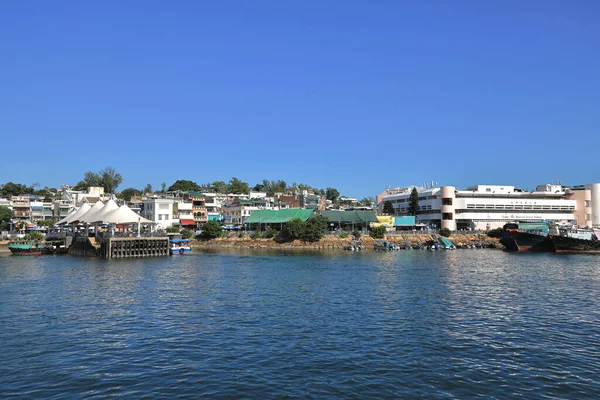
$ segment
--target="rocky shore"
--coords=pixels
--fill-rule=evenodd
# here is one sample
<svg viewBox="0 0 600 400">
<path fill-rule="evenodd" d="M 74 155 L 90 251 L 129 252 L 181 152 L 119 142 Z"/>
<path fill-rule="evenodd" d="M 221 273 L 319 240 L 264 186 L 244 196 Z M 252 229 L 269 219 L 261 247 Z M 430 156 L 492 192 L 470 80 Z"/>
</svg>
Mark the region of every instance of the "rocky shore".
<svg viewBox="0 0 600 400">
<path fill-rule="evenodd" d="M 298 240 L 291 242 L 279 243 L 273 239 L 254 239 L 247 237 L 231 237 L 229 238 L 221 238 L 203 241 L 204 240 L 192 240 L 192 246 L 199 248 L 261 248 L 284 249 L 308 249 L 312 250 L 331 249 L 337 249 L 341 250 L 352 242 L 352 238 L 326 237 L 317 242 L 311 243 Z M 453 243 L 457 245 L 478 242 L 489 243 L 501 247 L 498 239 L 489 237 L 483 234 L 456 234 L 449 238 Z M 407 243 L 412 246 L 421 244 L 429 240 L 436 240 L 438 236 L 434 235 L 422 234 L 424 235 L 396 235 L 386 238 L 387 241 L 399 245 Z M 360 240 L 367 250 L 372 250 L 376 239 L 369 237 L 361 237 Z"/>
</svg>

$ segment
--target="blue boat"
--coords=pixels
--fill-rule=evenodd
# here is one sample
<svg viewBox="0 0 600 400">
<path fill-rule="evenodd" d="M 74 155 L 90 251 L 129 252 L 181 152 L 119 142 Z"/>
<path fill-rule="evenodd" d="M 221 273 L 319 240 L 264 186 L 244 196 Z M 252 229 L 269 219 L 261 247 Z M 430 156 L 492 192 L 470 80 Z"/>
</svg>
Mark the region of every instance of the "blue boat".
<svg viewBox="0 0 600 400">
<path fill-rule="evenodd" d="M 191 241 L 188 239 L 171 239 L 170 242 L 170 254 L 173 255 L 179 255 L 190 254 L 191 252 L 191 247 L 189 243 Z"/>
</svg>

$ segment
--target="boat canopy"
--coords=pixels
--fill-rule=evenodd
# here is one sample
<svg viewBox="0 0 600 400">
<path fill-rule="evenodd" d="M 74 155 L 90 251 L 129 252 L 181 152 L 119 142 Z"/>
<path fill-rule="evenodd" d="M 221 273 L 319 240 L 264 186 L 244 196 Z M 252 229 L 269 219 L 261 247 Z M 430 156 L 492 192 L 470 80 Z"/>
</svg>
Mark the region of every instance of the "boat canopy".
<svg viewBox="0 0 600 400">
<path fill-rule="evenodd" d="M 171 239 L 170 242 L 173 243 L 188 243 L 191 241 L 188 239 Z"/>
</svg>

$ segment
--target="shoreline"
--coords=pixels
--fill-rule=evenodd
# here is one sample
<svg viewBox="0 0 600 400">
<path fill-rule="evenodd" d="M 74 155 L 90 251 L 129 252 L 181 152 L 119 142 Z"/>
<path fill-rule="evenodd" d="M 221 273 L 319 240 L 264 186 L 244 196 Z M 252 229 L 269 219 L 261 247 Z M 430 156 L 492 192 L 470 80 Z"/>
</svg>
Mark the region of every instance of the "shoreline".
<svg viewBox="0 0 600 400">
<path fill-rule="evenodd" d="M 266 239 L 254 239 L 247 237 L 230 237 L 228 238 L 220 238 L 208 240 L 202 240 L 192 239 L 190 243 L 194 248 L 224 248 L 269 249 L 292 250 L 302 249 L 313 250 L 343 250 L 343 248 L 351 244 L 352 238 L 327 237 L 323 238 L 317 242 L 305 242 L 297 240 L 291 242 L 279 243 L 272 238 Z M 502 248 L 498 239 L 489 237 L 482 234 L 458 234 L 448 238 L 456 245 L 478 241 L 493 244 L 498 248 Z M 433 235 L 427 234 L 422 235 L 408 235 L 404 236 L 400 235 L 394 237 L 386 238 L 389 243 L 393 243 L 397 245 L 408 244 L 412 246 L 417 246 L 429 240 L 434 240 Z M 376 239 L 369 237 L 361 237 L 359 240 L 367 250 L 372 250 Z"/>
</svg>

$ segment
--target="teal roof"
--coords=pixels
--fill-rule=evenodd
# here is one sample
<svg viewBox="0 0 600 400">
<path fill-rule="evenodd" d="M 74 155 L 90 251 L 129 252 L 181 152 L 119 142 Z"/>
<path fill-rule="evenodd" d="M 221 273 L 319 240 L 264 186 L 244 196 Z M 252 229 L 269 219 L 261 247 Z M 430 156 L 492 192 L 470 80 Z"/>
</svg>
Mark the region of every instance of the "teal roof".
<svg viewBox="0 0 600 400">
<path fill-rule="evenodd" d="M 299 219 L 306 222 L 313 214 L 313 209 L 289 208 L 290 209 L 276 210 L 255 210 L 243 223 L 286 223 L 293 219 Z"/>
<path fill-rule="evenodd" d="M 320 211 L 320 215 L 328 218 L 329 222 L 342 222 L 353 223 L 378 222 L 375 210 L 354 210 L 350 211 L 338 210 L 323 210 L 325 211 Z"/>
</svg>

